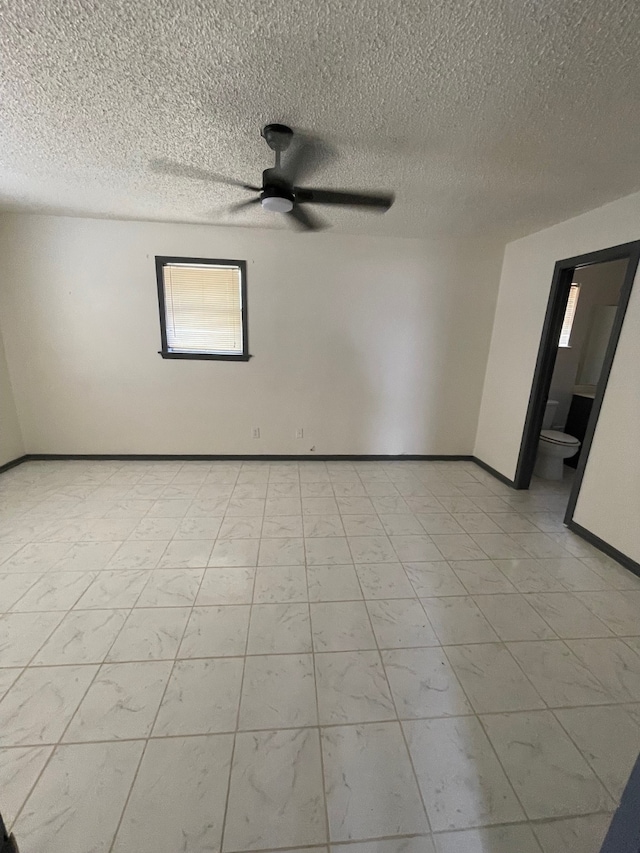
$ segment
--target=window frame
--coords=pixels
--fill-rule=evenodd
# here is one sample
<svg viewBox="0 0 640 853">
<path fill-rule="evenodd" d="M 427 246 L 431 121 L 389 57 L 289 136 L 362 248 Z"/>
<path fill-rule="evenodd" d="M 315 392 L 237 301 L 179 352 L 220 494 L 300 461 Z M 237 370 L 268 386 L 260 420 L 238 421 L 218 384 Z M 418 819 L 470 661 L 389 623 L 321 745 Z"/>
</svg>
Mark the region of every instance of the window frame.
<svg viewBox="0 0 640 853">
<path fill-rule="evenodd" d="M 247 262 L 243 260 L 191 258 L 171 256 L 155 256 L 156 273 L 161 337 L 161 349 L 159 353 L 163 358 L 170 359 L 199 360 L 247 361 L 251 358 L 248 347 L 248 317 L 247 294 Z M 169 350 L 167 343 L 166 316 L 166 306 L 164 280 L 164 267 L 171 264 L 223 266 L 231 266 L 238 267 L 240 271 L 242 328 L 243 349 L 241 354 L 231 353 L 183 352 Z"/>
</svg>

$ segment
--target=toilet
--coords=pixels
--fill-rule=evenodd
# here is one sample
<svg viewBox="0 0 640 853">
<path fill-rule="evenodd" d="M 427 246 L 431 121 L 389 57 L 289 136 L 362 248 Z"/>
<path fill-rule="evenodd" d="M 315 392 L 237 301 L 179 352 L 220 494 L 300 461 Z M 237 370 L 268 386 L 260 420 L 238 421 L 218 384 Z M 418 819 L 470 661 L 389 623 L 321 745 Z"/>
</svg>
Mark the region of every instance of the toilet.
<svg viewBox="0 0 640 853">
<path fill-rule="evenodd" d="M 578 439 L 563 432 L 551 429 L 559 402 L 549 399 L 546 404 L 544 419 L 539 441 L 534 473 L 538 477 L 548 480 L 563 480 L 563 460 L 572 457 L 579 450 L 581 443 Z"/>
</svg>

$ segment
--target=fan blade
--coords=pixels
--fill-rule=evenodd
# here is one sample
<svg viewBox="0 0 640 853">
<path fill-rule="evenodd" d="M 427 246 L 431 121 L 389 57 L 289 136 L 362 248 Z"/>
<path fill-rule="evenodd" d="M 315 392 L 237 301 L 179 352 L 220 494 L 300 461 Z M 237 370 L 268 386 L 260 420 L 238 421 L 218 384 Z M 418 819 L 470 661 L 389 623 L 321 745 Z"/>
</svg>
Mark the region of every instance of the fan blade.
<svg viewBox="0 0 640 853">
<path fill-rule="evenodd" d="M 309 134 L 296 131 L 290 149 L 284 153 L 280 170 L 282 177 L 290 184 L 294 184 L 299 181 L 310 178 L 320 167 L 329 164 L 335 157 L 335 152 L 328 144 Z"/>
<path fill-rule="evenodd" d="M 310 231 L 320 230 L 326 227 L 320 219 L 306 210 L 294 205 L 293 209 L 286 214 L 299 229 Z"/>
<path fill-rule="evenodd" d="M 226 209 L 231 213 L 236 213 L 247 207 L 249 207 L 260 202 L 261 201 L 260 196 L 254 198 L 240 202 Z"/>
<path fill-rule="evenodd" d="M 210 171 L 161 159 L 151 161 L 151 167 L 153 171 L 177 177 L 201 180 L 241 187 L 247 190 L 260 192 L 261 188 L 241 182 L 235 179 L 226 177 Z"/>
<path fill-rule="evenodd" d="M 394 200 L 394 194 L 372 193 L 359 193 L 326 189 L 294 187 L 295 198 L 297 203 L 311 203 L 335 205 L 361 206 L 384 211 L 390 208 Z"/>
</svg>

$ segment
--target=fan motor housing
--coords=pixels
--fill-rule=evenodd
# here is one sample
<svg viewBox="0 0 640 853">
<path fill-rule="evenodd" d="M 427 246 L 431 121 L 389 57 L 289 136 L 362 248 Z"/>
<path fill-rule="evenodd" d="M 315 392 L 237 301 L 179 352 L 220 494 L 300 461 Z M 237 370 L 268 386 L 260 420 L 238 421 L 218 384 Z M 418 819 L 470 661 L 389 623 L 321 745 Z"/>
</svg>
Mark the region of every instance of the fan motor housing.
<svg viewBox="0 0 640 853">
<path fill-rule="evenodd" d="M 261 195 L 261 204 L 264 209 L 274 212 L 285 213 L 293 209 L 294 199 L 293 193 L 285 187 L 271 184 L 273 185 L 266 185 Z"/>
</svg>

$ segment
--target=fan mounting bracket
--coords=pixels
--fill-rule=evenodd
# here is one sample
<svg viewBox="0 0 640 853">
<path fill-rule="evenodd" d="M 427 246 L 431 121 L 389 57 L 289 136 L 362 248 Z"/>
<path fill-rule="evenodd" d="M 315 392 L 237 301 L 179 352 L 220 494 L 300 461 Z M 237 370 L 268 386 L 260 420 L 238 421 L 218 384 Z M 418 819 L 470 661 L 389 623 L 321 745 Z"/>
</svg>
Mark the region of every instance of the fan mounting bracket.
<svg viewBox="0 0 640 853">
<path fill-rule="evenodd" d="M 262 131 L 261 134 L 271 149 L 277 153 L 285 151 L 289 146 L 293 136 L 293 130 L 289 127 L 285 125 L 272 123 L 265 126 Z"/>
</svg>

